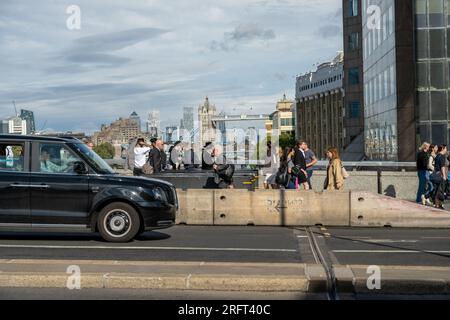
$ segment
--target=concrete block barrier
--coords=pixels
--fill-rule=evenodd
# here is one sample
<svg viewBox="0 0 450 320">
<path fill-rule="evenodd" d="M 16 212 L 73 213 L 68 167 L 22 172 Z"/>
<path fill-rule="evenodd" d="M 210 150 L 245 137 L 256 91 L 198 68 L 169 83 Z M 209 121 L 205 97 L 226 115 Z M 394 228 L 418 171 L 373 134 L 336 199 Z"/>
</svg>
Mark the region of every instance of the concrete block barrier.
<svg viewBox="0 0 450 320">
<path fill-rule="evenodd" d="M 349 192 L 325 192 L 303 191 L 292 191 L 290 190 L 285 192 L 285 202 L 284 200 L 285 213 L 284 217 L 285 221 L 284 225 L 289 226 L 312 226 L 316 225 L 335 226 L 348 226 L 350 211 Z"/>
<path fill-rule="evenodd" d="M 276 209 L 280 202 L 279 190 L 260 190 L 253 192 L 247 192 L 239 190 L 218 190 L 215 192 L 214 219 L 214 225 L 250 225 L 273 226 L 277 226 L 281 225 L 281 221 L 280 212 Z"/>
<path fill-rule="evenodd" d="M 190 189 L 186 190 L 178 190 L 177 193 L 180 207 L 177 215 L 176 224 L 202 225 L 213 225 L 214 221 L 213 219 L 214 207 L 214 190 L 200 189 Z"/>
<path fill-rule="evenodd" d="M 215 192 L 214 203 L 214 225 L 249 225 L 272 226 L 300 226 L 315 225 L 319 224 L 331 226 L 348 226 L 349 222 L 349 196 L 348 192 L 318 193 L 311 191 L 277 190 L 260 190 L 253 192 L 244 192 L 237 190 L 219 190 Z"/>
<path fill-rule="evenodd" d="M 177 224 L 202 225 L 219 225 L 242 226 L 248 225 L 263 226 L 307 226 L 322 225 L 326 226 L 377 227 L 389 226 L 394 227 L 450 228 L 450 213 L 410 202 L 376 194 L 364 191 L 325 191 L 263 190 L 250 191 L 242 190 L 188 190 L 179 192 L 180 209 L 177 219 Z"/>
<path fill-rule="evenodd" d="M 445 211 L 439 210 L 430 207 L 426 207 L 408 201 L 395 199 L 387 196 L 383 196 L 366 192 L 351 192 L 351 211 L 350 226 L 355 227 L 381 227 L 385 226 L 396 227 L 403 227 L 438 228 L 450 228 L 450 213 Z"/>
</svg>

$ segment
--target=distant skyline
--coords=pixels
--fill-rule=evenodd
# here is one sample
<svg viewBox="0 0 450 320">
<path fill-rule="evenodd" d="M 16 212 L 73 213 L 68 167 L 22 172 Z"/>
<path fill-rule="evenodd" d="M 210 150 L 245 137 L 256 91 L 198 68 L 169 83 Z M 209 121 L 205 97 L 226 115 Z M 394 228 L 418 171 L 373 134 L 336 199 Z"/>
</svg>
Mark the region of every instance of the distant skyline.
<svg viewBox="0 0 450 320">
<path fill-rule="evenodd" d="M 184 1 L 180 0 L 166 1 L 159 0 L 97 1 L 77 0 L 76 4 L 81 8 L 81 30 L 69 30 L 66 25 L 68 2 L 17 0 L 10 2 L 0 2 L 0 119 L 14 115 L 12 100 L 16 100 L 17 108 L 35 111 L 36 129 L 82 131 L 89 134 L 99 129 L 102 123 L 109 123 L 121 117 L 127 117 L 135 110 L 143 120 L 151 110 L 161 110 L 161 127 L 178 124 L 183 117 L 183 107 L 194 107 L 194 113 L 207 95 L 220 112 L 237 113 L 245 112 L 268 113 L 274 110 L 277 101 L 286 93 L 289 98 L 294 98 L 295 76 L 313 69 L 314 64 L 332 59 L 342 48 L 342 17 L 341 0 L 244 0 L 210 1 L 200 0 Z"/>
</svg>

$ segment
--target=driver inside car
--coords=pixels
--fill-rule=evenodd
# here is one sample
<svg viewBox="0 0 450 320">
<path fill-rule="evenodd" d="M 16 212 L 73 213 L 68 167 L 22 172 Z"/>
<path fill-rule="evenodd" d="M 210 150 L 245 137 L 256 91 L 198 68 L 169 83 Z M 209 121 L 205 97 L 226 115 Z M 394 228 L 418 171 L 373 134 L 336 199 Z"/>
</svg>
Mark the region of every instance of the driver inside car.
<svg viewBox="0 0 450 320">
<path fill-rule="evenodd" d="M 61 173 L 66 172 L 69 168 L 68 166 L 64 165 L 58 165 L 51 161 L 50 154 L 48 150 L 43 148 L 42 150 L 41 148 L 40 169 L 41 172 L 52 173 Z"/>
</svg>

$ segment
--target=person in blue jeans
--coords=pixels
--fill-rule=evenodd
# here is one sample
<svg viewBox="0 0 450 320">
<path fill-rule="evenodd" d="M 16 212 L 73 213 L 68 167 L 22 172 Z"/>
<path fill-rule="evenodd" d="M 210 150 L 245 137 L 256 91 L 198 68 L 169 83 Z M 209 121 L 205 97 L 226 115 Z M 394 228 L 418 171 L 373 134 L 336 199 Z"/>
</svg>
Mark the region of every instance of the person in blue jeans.
<svg viewBox="0 0 450 320">
<path fill-rule="evenodd" d="M 427 183 L 428 165 L 429 161 L 429 155 L 428 151 L 430 147 L 430 143 L 424 142 L 426 143 L 423 143 L 417 155 L 417 159 L 416 163 L 417 167 L 417 172 L 419 181 L 419 185 L 417 193 L 416 202 L 418 203 L 422 203 L 422 197 L 425 193 L 425 191 Z"/>
<path fill-rule="evenodd" d="M 312 189 L 312 186 L 311 179 L 313 175 L 314 171 L 314 165 L 316 165 L 318 161 L 315 154 L 314 153 L 310 148 L 309 150 L 309 146 L 307 142 L 302 142 L 301 146 L 300 146 L 303 151 L 304 151 L 306 164 L 307 180 L 309 187 L 309 189 Z"/>
</svg>

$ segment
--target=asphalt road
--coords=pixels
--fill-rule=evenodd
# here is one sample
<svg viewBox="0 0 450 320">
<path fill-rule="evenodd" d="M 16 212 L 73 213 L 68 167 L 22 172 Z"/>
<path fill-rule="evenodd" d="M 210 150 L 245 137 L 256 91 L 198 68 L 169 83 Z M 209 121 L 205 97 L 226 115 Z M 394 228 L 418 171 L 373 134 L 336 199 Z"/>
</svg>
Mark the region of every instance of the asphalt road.
<svg viewBox="0 0 450 320">
<path fill-rule="evenodd" d="M 310 242 L 303 228 L 255 227 L 224 227 L 177 226 L 157 232 L 148 232 L 134 241 L 126 244 L 113 244 L 104 242 L 97 234 L 6 233 L 0 233 L 0 259 L 81 259 L 160 261 L 196 261 L 219 262 L 273 262 L 316 263 L 311 250 Z M 440 229 L 389 229 L 312 228 L 322 252 L 326 253 L 332 263 L 341 264 L 427 266 L 450 266 L 450 230 Z"/>
<path fill-rule="evenodd" d="M 284 293 L 262 292 L 197 291 L 186 290 L 184 291 L 166 290 L 110 289 L 91 289 L 73 290 L 49 288 L 0 288 L 0 300 L 187 300 L 230 300 L 235 301 L 294 300 L 298 301 L 303 300 L 327 300 L 326 294 L 309 294 L 288 292 Z M 448 296 L 428 295 L 352 295 L 341 295 L 341 300 L 449 300 Z"/>
<path fill-rule="evenodd" d="M 97 300 L 322 300 L 326 299 L 326 294 L 309 294 L 288 292 L 284 293 L 262 292 L 238 292 L 218 291 L 164 290 L 119 289 L 90 289 L 74 290 L 47 288 L 0 288 L 0 300 Z"/>
</svg>

